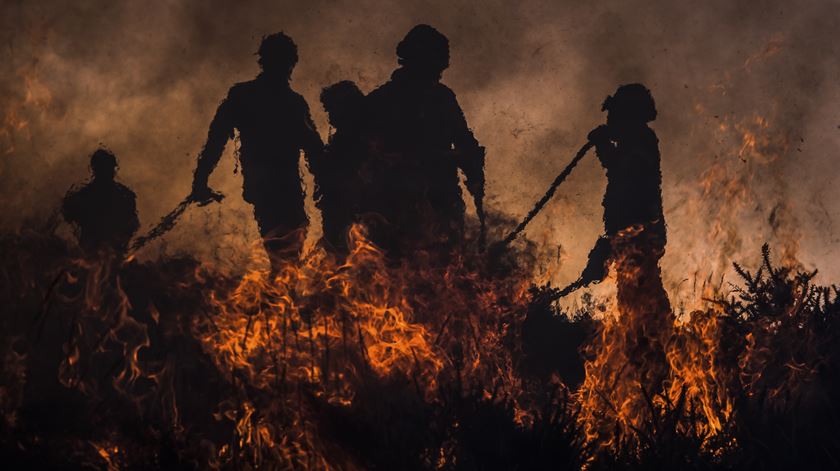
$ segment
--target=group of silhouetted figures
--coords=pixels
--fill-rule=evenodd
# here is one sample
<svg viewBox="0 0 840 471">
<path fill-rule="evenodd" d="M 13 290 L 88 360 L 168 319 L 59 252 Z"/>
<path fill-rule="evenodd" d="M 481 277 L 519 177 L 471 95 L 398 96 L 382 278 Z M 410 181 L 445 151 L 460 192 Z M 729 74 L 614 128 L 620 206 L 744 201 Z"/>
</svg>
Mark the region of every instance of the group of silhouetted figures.
<svg viewBox="0 0 840 471">
<path fill-rule="evenodd" d="M 459 170 L 464 174 L 466 188 L 472 196 L 482 228 L 478 243 L 484 245 L 484 152 L 469 127 L 453 91 L 441 83 L 442 72 L 449 66 L 449 39 L 429 25 L 416 25 L 397 46 L 398 67 L 387 82 L 366 95 L 351 81 L 343 81 L 324 88 L 320 97 L 333 131 L 326 146 L 317 131 L 304 98 L 290 88 L 290 77 L 298 59 L 296 44 L 283 32 L 264 37 L 258 51 L 261 73 L 253 80 L 233 85 L 215 113 L 195 170 L 190 199 L 202 205 L 216 196 L 207 183 L 227 144 L 237 130 L 240 143 L 238 157 L 243 175 L 243 199 L 251 204 L 265 246 L 274 267 L 300 256 L 308 222 L 299 167 L 301 151 L 314 177 L 316 203 L 322 214 L 325 247 L 339 254 L 348 253 L 348 230 L 353 223 L 363 223 L 370 239 L 392 258 L 410 258 L 419 250 L 444 256 L 465 242 L 465 205 L 461 192 Z M 602 104 L 608 114 L 607 123 L 588 134 L 609 179 L 603 203 L 605 233 L 593 249 L 583 277 L 589 282 L 603 280 L 612 262 L 621 270 L 640 269 L 643 277 L 661 285 L 658 263 L 665 249 L 665 224 L 662 209 L 660 163 L 657 136 L 647 124 L 657 116 L 651 94 L 642 84 L 623 85 Z M 138 226 L 134 193 L 115 181 L 116 157 L 102 148 L 91 156 L 92 181 L 65 197 L 64 217 L 78 228 L 80 245 L 90 252 L 104 248 L 123 253 Z"/>
</svg>

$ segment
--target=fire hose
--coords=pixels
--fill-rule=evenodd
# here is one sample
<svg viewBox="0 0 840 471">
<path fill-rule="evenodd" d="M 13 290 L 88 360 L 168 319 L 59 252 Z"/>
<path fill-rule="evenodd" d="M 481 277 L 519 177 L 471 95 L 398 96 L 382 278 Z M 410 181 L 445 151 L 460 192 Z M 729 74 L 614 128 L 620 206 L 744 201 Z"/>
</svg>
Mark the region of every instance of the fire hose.
<svg viewBox="0 0 840 471">
<path fill-rule="evenodd" d="M 534 206 L 521 223 L 500 242 L 500 248 L 504 248 L 516 239 L 531 221 L 543 208 L 553 196 L 558 188 L 565 180 L 578 163 L 594 145 L 592 142 L 588 142 L 579 149 L 577 153 L 571 161 L 555 179 L 545 194 Z"/>
<path fill-rule="evenodd" d="M 196 199 L 193 195 L 189 195 L 185 198 L 171 211 L 166 215 L 162 217 L 159 223 L 145 234 L 137 238 L 130 244 L 128 253 L 131 254 L 135 253 L 149 242 L 162 236 L 171 230 L 175 225 L 182 215 L 191 204 L 196 203 L 200 206 L 204 206 L 213 202 L 221 202 L 224 197 L 222 193 L 210 190 L 207 199 L 203 200 Z"/>
<path fill-rule="evenodd" d="M 555 179 L 549 188 L 543 196 L 533 207 L 519 225 L 512 231 L 501 241 L 495 244 L 491 253 L 495 252 L 497 254 L 501 252 L 520 235 L 531 221 L 544 207 L 554 195 L 557 189 L 566 179 L 579 162 L 595 144 L 589 140 L 578 151 L 571 161 Z M 543 301 L 551 302 L 567 295 L 578 288 L 585 286 L 594 281 L 589 279 L 590 277 L 583 275 L 563 289 L 551 288 L 547 293 L 543 294 Z M 588 266 L 585 274 L 591 271 Z"/>
</svg>

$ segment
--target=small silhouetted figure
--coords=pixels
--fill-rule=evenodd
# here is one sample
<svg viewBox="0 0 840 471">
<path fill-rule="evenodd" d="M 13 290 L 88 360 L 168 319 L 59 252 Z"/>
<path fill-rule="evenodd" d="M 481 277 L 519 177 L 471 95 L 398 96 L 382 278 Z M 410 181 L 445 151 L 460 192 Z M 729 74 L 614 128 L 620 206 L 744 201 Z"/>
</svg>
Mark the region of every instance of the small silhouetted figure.
<svg viewBox="0 0 840 471">
<path fill-rule="evenodd" d="M 386 219 L 390 228 L 384 242 L 389 251 L 399 252 L 398 246 L 408 250 L 430 246 L 449 247 L 460 241 L 463 235 L 465 206 L 459 184 L 458 168 L 464 173 L 468 190 L 474 198 L 477 209 L 481 210 L 484 193 L 484 148 L 479 145 L 468 125 L 453 91 L 440 82 L 443 72 L 449 65 L 449 43 L 447 38 L 431 26 L 419 25 L 413 28 L 397 46 L 399 68 L 392 73 L 391 79 L 368 95 L 369 131 L 372 142 L 371 163 L 379 172 L 372 185 L 374 191 L 370 209 Z"/>
<path fill-rule="evenodd" d="M 108 150 L 100 148 L 92 154 L 90 161 L 92 180 L 79 188 L 71 188 L 63 200 L 62 212 L 66 221 L 74 226 L 81 247 L 90 254 L 106 251 L 122 254 L 126 251 L 128 243 L 139 227 L 136 205 L 136 194 L 124 185 L 115 181 L 118 166 L 116 156 Z"/>
<path fill-rule="evenodd" d="M 345 255 L 348 250 L 348 231 L 362 209 L 365 190 L 360 173 L 366 156 L 367 146 L 362 135 L 365 97 L 353 81 L 342 81 L 323 89 L 320 98 L 334 132 L 330 137 L 324 156 L 317 164 L 315 173 L 318 177 L 318 206 L 322 213 L 324 237 L 328 247 Z"/>
<path fill-rule="evenodd" d="M 254 80 L 233 85 L 220 105 L 210 126 L 207 141 L 199 157 L 194 175 L 192 197 L 198 201 L 208 201 L 212 196 L 208 183 L 209 176 L 219 161 L 227 141 L 234 137 L 234 129 L 238 130 L 240 142 L 239 156 L 243 177 L 243 199 L 253 205 L 255 217 L 273 268 L 283 261 L 298 259 L 302 249 L 308 220 L 304 205 L 304 194 L 299 169 L 300 151 L 304 152 L 307 163 L 318 156 L 323 150 L 323 145 L 311 118 L 308 106 L 303 97 L 291 89 L 289 83 L 293 69 L 298 60 L 297 47 L 291 38 L 281 32 L 264 37 L 257 53 L 262 71 Z"/>
<path fill-rule="evenodd" d="M 587 281 L 599 281 L 605 278 L 609 265 L 614 262 L 616 267 L 619 308 L 640 310 L 665 316 L 670 310 L 670 305 L 662 283 L 658 262 L 665 252 L 666 240 L 666 227 L 662 207 L 660 157 L 657 136 L 647 123 L 654 120 L 657 114 L 654 101 L 648 89 L 639 83 L 620 86 L 615 94 L 605 100 L 602 109 L 608 112 L 607 123 L 593 130 L 589 135 L 589 140 L 595 144 L 598 157 L 607 174 L 608 183 L 603 201 L 605 233 L 589 255 L 589 262 L 582 277 Z"/>
</svg>

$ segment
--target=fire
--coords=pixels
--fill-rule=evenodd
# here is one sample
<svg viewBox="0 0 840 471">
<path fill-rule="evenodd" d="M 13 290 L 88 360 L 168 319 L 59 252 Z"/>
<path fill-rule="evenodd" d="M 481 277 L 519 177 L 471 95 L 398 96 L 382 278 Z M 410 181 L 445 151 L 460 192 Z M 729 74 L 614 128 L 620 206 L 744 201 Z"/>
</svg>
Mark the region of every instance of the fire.
<svg viewBox="0 0 840 471">
<path fill-rule="evenodd" d="M 793 130 L 782 125 L 776 107 L 771 106 L 766 114 L 752 113 L 745 116 L 735 114 L 713 115 L 707 105 L 697 103 L 695 110 L 699 117 L 708 121 L 714 137 L 706 151 L 710 153 L 709 165 L 705 165 L 695 185 L 687 189 L 686 203 L 679 210 L 688 221 L 704 221 L 679 239 L 691 239 L 669 244 L 669 252 L 676 250 L 690 253 L 692 272 L 688 277 L 670 281 L 670 292 L 681 307 L 681 315 L 707 308 L 706 300 L 716 298 L 724 291 L 732 260 L 749 257 L 748 250 L 769 241 L 778 249 L 786 266 L 798 266 L 799 245 L 802 236 L 799 223 L 789 198 L 784 168 L 790 161 L 793 148 Z"/>
<path fill-rule="evenodd" d="M 579 419 L 587 441 L 596 449 L 589 459 L 596 459 L 604 453 L 619 453 L 623 450 L 636 453 L 657 440 L 657 434 L 672 433 L 695 438 L 706 453 L 721 454 L 736 444 L 724 438 L 733 418 L 734 408 L 731 378 L 732 372 L 722 363 L 723 315 L 717 310 L 694 311 L 688 319 L 680 320 L 672 316 L 650 317 L 655 312 L 640 303 L 625 310 L 608 314 L 600 325 L 598 335 L 585 349 L 589 358 L 585 365 L 586 377 L 576 396 L 582 411 Z"/>
<path fill-rule="evenodd" d="M 432 344 L 431 334 L 421 325 L 413 323 L 413 312 L 405 297 L 385 275 L 384 262 L 377 249 L 363 239 L 359 227 L 350 232 L 355 248 L 343 265 L 323 253 L 310 256 L 301 268 L 291 263 L 272 278 L 265 270 L 248 273 L 228 298 L 220 298 L 215 292 L 211 296 L 213 314 L 212 323 L 204 322 L 211 317 L 197 319 L 194 328 L 202 334 L 201 341 L 224 369 L 241 371 L 258 386 L 266 387 L 284 380 L 326 387 L 340 385 L 334 400 L 341 402 L 353 399 L 341 363 L 365 361 L 375 373 L 383 377 L 397 371 L 414 374 L 429 388 L 434 387 L 434 377 L 442 367 L 442 361 Z M 284 366 L 261 364 L 267 358 L 273 358 Z"/>
<path fill-rule="evenodd" d="M 116 471 L 120 469 L 119 462 L 119 454 L 120 450 L 118 446 L 109 444 L 98 444 L 91 441 L 91 446 L 95 449 L 99 456 L 105 461 L 107 471 Z"/>
<path fill-rule="evenodd" d="M 696 404 L 703 419 L 693 424 L 701 436 L 708 438 L 722 432 L 733 412 L 732 396 L 728 388 L 726 373 L 720 363 L 721 321 L 720 313 L 713 310 L 703 312 L 695 310 L 688 321 L 675 323 L 666 353 L 671 372 L 671 378 L 666 382 L 665 395 L 673 404 L 683 400 L 690 404 Z"/>
<path fill-rule="evenodd" d="M 426 404 L 440 404 L 442 391 L 453 386 L 491 402 L 502 398 L 512 405 L 513 421 L 519 428 L 533 427 L 542 417 L 529 382 L 519 371 L 518 333 L 530 302 L 528 276 L 523 272 L 500 278 L 488 277 L 467 255 L 458 255 L 441 268 L 420 257 L 410 264 L 390 265 L 380 250 L 366 239 L 363 226 L 355 226 L 350 233 L 352 252 L 343 262 L 318 248 L 299 263 L 289 263 L 275 273 L 255 269 L 203 292 L 206 302 L 200 314 L 191 316 L 186 328 L 230 388 L 216 405 L 215 420 L 231 423 L 235 442 L 218 447 L 214 460 L 220 464 L 244 461 L 256 466 L 281 463 L 319 469 L 354 469 L 359 463 L 335 453 L 319 427 L 319 404 L 349 411 L 358 406 L 358 398 L 372 381 L 407 383 Z M 585 378 L 568 403 L 554 405 L 562 410 L 580 410 L 576 421 L 590 450 L 590 463 L 606 453 L 642 449 L 647 436 L 669 426 L 674 433 L 696 438 L 706 453 L 719 455 L 737 445 L 727 434 L 735 417 L 734 388 L 742 377 L 747 391 L 757 389 L 763 365 L 770 361 L 755 338 L 768 339 L 767 332 L 746 334 L 746 349 L 735 366 L 725 362 L 724 337 L 729 334 L 723 314 L 717 310 L 697 311 L 683 320 L 648 303 L 649 292 L 628 293 L 601 318 L 597 336 L 585 346 Z M 111 387 L 141 410 L 154 400 L 161 403 L 173 430 L 182 430 L 179 406 L 174 396 L 173 361 L 144 361 L 144 352 L 152 347 L 147 324 L 138 322 L 130 313 L 133 309 L 114 264 L 81 262 L 66 274 L 69 283 L 81 285 L 77 298 L 87 313 L 75 322 L 60 373 L 64 385 L 91 395 L 102 394 L 102 388 L 85 372 L 95 357 L 116 346 L 121 356 Z M 777 390 L 786 391 L 807 377 L 812 366 L 788 361 L 791 375 Z M 614 261 L 617 284 L 642 276 L 623 261 L 627 252 Z M 455 459 L 450 445 L 426 451 L 435 462 L 447 463 Z M 217 276 L 205 268 L 194 275 L 205 283 Z M 161 314 L 153 304 L 148 309 L 153 325 L 161 323 Z M 94 336 L 104 321 L 107 330 Z M 638 235 L 639 228 L 619 237 Z"/>
<path fill-rule="evenodd" d="M 530 284 L 534 268 L 526 263 L 489 267 L 480 255 L 457 249 L 444 264 L 424 255 L 400 264 L 389 260 L 366 239 L 363 226 L 350 231 L 353 251 L 342 261 L 319 249 L 273 273 L 257 269 L 236 276 L 188 261 L 128 262 L 108 258 L 63 260 L 59 271 L 47 270 L 55 305 L 44 309 L 32 331 L 43 330 L 61 346 L 56 371 L 63 391 L 71 391 L 105 412 L 93 418 L 94 434 L 68 442 L 82 463 L 118 470 L 136 463 L 163 466 L 156 447 L 164 440 L 184 460 L 218 468 L 242 466 L 317 469 L 369 469 L 376 462 L 359 458 L 356 434 L 387 433 L 407 458 L 427 469 L 458 467 L 487 451 L 487 443 L 527 443 L 510 461 L 517 464 L 539 449 L 546 463 L 558 457 L 593 469 L 614 461 L 639 462 L 662 446 L 691 446 L 690 453 L 720 461 L 750 443 L 738 428 L 751 421 L 751 407 L 763 414 L 785 414 L 818 400 L 832 342 L 825 334 L 827 313 L 840 303 L 826 292 L 811 286 L 807 275 L 789 276 L 790 268 L 771 268 L 768 252 L 760 275 L 740 270 L 746 281 L 738 299 L 719 300 L 716 307 L 679 317 L 650 305 L 648 292 L 619 292 L 619 302 L 593 323 L 597 334 L 583 343 L 583 377 L 580 386 L 554 371 L 539 375 L 522 367 L 527 358 L 523 324 L 538 306 Z M 4 362 L 2 407 L 5 431 L 22 424 L 23 384 L 44 372 L 21 365 L 42 353 L 34 336 L 23 335 L 2 350 Z M 641 274 L 619 256 L 613 276 L 619 287 Z M 554 343 L 570 341 L 551 329 L 555 318 L 545 325 Z M 362 423 L 350 426 L 351 437 L 336 435 L 336 427 Z M 22 441 L 28 449 L 37 449 L 39 441 Z M 126 433 L 124 422 L 140 425 Z"/>
<path fill-rule="evenodd" d="M 290 463 L 323 455 L 326 444 L 317 442 L 306 405 L 301 405 L 301 392 L 337 407 L 351 407 L 357 394 L 371 378 L 407 380 L 427 402 L 438 401 L 439 381 L 452 382 L 452 373 L 459 373 L 463 388 L 481 386 L 487 399 L 501 390 L 514 393 L 519 386 L 504 344 L 514 321 L 510 313 L 527 302 L 525 281 L 513 290 L 500 288 L 500 283 L 483 280 L 478 274 L 466 272 L 465 261 L 456 259 L 441 271 L 430 272 L 428 268 L 389 267 L 381 251 L 366 239 L 363 226 L 354 226 L 349 233 L 352 251 L 343 263 L 319 249 L 313 252 L 301 264 L 290 263 L 273 275 L 263 269 L 247 273 L 232 291 L 211 292 L 207 315 L 195 318 L 191 329 L 218 368 L 233 377 L 241 401 L 222 403 L 222 415 L 236 422 L 239 449 L 249 451 L 253 463 L 259 463 L 279 449 Z M 221 460 L 235 459 L 230 448 L 222 450 Z M 276 405 L 257 407 L 254 402 L 267 400 Z M 520 407 L 517 420 L 524 421 L 527 414 Z M 271 425 L 279 421 L 290 424 L 283 429 Z M 446 299 L 435 299 L 437 293 L 449 293 Z"/>
</svg>

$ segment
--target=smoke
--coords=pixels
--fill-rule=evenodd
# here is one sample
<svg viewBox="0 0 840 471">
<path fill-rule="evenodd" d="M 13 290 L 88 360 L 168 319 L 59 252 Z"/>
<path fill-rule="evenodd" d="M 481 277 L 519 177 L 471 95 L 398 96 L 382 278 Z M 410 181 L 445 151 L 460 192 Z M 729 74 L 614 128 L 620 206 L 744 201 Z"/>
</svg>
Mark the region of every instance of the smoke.
<svg viewBox="0 0 840 471">
<path fill-rule="evenodd" d="M 663 266 L 673 296 L 696 297 L 697 279 L 722 276 L 730 259 L 755 259 L 762 242 L 769 241 L 783 256 L 823 270 L 830 281 L 840 279 L 838 235 L 840 208 L 831 191 L 840 181 L 837 168 L 840 53 L 834 37 L 840 26 L 836 1 L 736 1 L 574 2 L 433 1 L 413 2 L 333 1 L 279 2 L 165 1 L 117 3 L 91 0 L 75 2 L 3 2 L 2 13 L 0 168 L 3 229 L 18 227 L 27 220 L 41 220 L 54 211 L 69 186 L 87 178 L 87 158 L 102 142 L 120 158 L 119 179 L 136 191 L 142 226 L 152 225 L 188 193 L 192 170 L 216 107 L 232 83 L 252 79 L 259 70 L 253 55 L 262 36 L 282 29 L 297 41 L 301 59 L 291 85 L 306 98 L 324 138 L 329 130 L 317 97 L 321 88 L 342 79 L 355 80 L 365 92 L 386 81 L 396 64 L 394 46 L 415 23 L 431 23 L 450 38 L 453 60 L 443 80 L 454 90 L 480 142 L 488 148 L 488 204 L 518 217 L 525 214 L 584 140 L 588 130 L 605 120 L 599 105 L 620 83 L 643 82 L 653 91 L 660 113 L 653 125 L 660 139 L 669 247 Z M 591 156 L 580 165 L 526 234 L 543 246 L 551 278 L 561 284 L 576 277 L 601 229 L 603 172 Z M 223 205 L 190 209 L 179 227 L 145 254 L 186 250 L 220 262 L 246 258 L 258 236 L 247 205 L 240 199 L 241 176 L 233 173 L 232 142 L 210 183 L 228 195 Z"/>
</svg>

